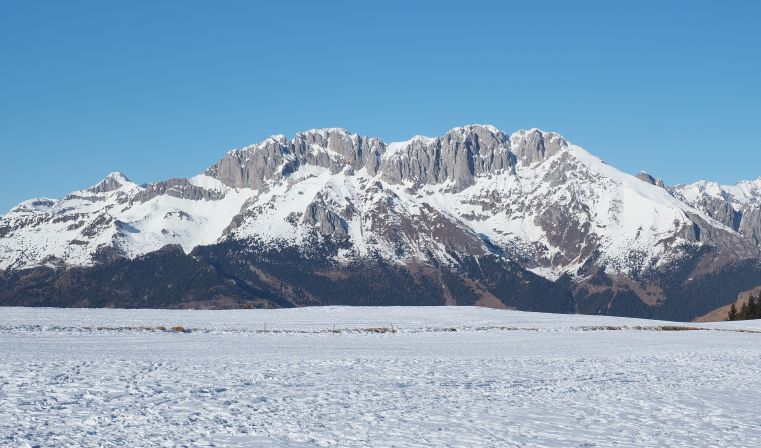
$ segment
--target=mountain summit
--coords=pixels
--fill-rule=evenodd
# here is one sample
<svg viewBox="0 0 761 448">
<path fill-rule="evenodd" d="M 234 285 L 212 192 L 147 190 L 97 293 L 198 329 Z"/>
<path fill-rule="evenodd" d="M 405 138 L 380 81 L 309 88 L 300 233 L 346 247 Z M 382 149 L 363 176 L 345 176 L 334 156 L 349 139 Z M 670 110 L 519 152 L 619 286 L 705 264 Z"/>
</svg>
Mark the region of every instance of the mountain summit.
<svg viewBox="0 0 761 448">
<path fill-rule="evenodd" d="M 404 142 L 389 143 L 336 128 L 301 131 L 291 138 L 273 135 L 260 143 L 229 152 L 198 176 L 139 185 L 114 172 L 95 186 L 72 193 L 59 200 L 39 199 L 23 202 L 0 220 L 0 303 L 177 307 L 292 306 L 333 303 L 366 304 L 479 304 L 549 311 L 618 314 L 686 320 L 734 300 L 738 290 L 760 285 L 761 181 L 746 182 L 730 187 L 705 182 L 670 187 L 645 172 L 632 176 L 619 171 L 555 133 L 532 129 L 507 134 L 489 125 L 470 125 L 453 129 L 439 137 L 416 136 Z M 730 284 L 716 285 L 723 275 L 732 275 Z M 144 278 L 146 266 L 159 269 Z M 69 282 L 91 285 L 78 290 Z M 172 286 L 170 298 L 160 290 Z"/>
</svg>

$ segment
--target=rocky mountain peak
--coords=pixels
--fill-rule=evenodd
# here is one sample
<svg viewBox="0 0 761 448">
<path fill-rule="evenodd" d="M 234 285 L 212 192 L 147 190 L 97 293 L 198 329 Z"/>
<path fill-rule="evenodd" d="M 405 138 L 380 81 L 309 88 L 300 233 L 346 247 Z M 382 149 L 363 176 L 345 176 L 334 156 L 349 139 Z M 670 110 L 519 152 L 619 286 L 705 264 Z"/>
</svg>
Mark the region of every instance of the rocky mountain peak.
<svg viewBox="0 0 761 448">
<path fill-rule="evenodd" d="M 457 139 L 461 140 L 472 139 L 475 137 L 485 141 L 494 140 L 503 143 L 507 142 L 508 138 L 502 131 L 491 125 L 473 124 L 450 129 L 441 139 Z"/>
<path fill-rule="evenodd" d="M 132 183 L 123 173 L 119 172 L 113 172 L 108 174 L 104 179 L 94 186 L 87 190 L 93 193 L 104 193 L 114 191 L 124 186 Z"/>
<path fill-rule="evenodd" d="M 510 143 L 511 149 L 519 162 L 529 165 L 543 161 L 568 147 L 569 143 L 559 134 L 552 132 L 545 132 L 536 128 L 528 130 L 520 130 L 514 133 L 510 138 Z"/>
</svg>

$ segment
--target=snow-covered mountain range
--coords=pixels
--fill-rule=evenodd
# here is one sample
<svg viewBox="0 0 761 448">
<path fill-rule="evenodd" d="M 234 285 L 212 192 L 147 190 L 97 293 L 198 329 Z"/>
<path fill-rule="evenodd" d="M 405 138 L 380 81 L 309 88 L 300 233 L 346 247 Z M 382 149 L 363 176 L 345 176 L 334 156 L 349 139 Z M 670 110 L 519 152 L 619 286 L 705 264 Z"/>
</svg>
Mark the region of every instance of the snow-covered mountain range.
<svg viewBox="0 0 761 448">
<path fill-rule="evenodd" d="M 493 292 L 494 278 L 485 282 L 479 260 L 489 259 L 537 282 L 536 274 L 575 297 L 571 311 L 660 316 L 676 284 L 711 278 L 729 270 L 744 280 L 694 312 L 733 299 L 737 288 L 761 283 L 756 270 L 761 253 L 761 179 L 732 186 L 706 182 L 669 187 L 644 172 L 634 176 L 623 173 L 555 133 L 534 129 L 507 134 L 491 126 L 473 125 L 456 128 L 437 138 L 417 136 L 405 142 L 386 143 L 338 129 L 320 129 L 298 133 L 292 138 L 273 136 L 260 143 L 228 152 L 220 161 L 195 177 L 138 185 L 115 172 L 93 187 L 71 193 L 60 200 L 40 198 L 22 202 L 0 220 L 0 266 L 6 282 L 17 286 L 27 271 L 56 273 L 78 268 L 80 273 L 114 263 L 135 263 L 169 245 L 180 248 L 191 260 L 215 259 L 214 248 L 229 247 L 239 257 L 235 284 L 289 285 L 280 298 L 298 306 L 297 294 L 322 304 L 326 300 L 316 293 L 295 293 L 288 279 L 261 271 L 262 258 L 274 265 L 290 264 L 281 254 L 298 257 L 301 268 L 316 272 L 329 265 L 331 279 L 362 266 L 381 264 L 416 279 L 427 276 L 445 290 L 440 299 L 447 303 L 460 303 L 460 289 L 445 280 L 455 275 L 480 304 L 522 306 Z M 249 270 L 241 277 L 239 270 L 244 258 Z M 226 292 L 227 302 L 237 293 Z M 265 305 L 282 306 L 269 299 Z M 36 283 L 25 283 L 34 292 Z"/>
</svg>

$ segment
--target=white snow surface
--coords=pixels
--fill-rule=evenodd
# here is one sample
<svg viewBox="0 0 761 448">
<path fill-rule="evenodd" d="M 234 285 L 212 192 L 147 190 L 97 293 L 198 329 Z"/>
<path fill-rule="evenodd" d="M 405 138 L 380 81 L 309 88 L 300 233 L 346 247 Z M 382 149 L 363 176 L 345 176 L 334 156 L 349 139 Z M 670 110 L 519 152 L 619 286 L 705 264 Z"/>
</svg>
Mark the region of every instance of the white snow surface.
<svg viewBox="0 0 761 448">
<path fill-rule="evenodd" d="M 324 446 L 413 447 L 609 447 L 761 447 L 761 428 L 757 416 L 761 393 L 761 334 L 731 330 L 761 330 L 758 322 L 686 324 L 703 330 L 658 331 L 668 323 L 624 318 L 530 313 L 467 307 L 365 308 L 327 307 L 281 310 L 191 311 L 0 308 L 0 446 L 195 446 L 320 447 Z M 184 325 L 189 334 L 133 328 Z M 383 334 L 343 330 L 393 326 L 396 332 Z"/>
</svg>

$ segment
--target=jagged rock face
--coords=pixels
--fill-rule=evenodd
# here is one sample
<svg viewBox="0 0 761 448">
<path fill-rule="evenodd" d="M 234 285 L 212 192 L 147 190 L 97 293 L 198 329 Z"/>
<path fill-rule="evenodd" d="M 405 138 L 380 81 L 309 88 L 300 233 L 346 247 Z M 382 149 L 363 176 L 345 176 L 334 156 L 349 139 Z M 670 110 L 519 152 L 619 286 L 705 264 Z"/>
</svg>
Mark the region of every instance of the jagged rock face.
<svg viewBox="0 0 761 448">
<path fill-rule="evenodd" d="M 468 126 L 454 129 L 442 137 L 433 139 L 421 137 L 388 146 L 379 140 L 348 133 L 339 129 L 299 133 L 290 141 L 281 136 L 270 138 L 261 144 L 228 153 L 222 160 L 204 173 L 230 186 L 243 188 L 266 189 L 271 182 L 280 179 L 304 165 L 327 168 L 336 173 L 348 165 L 356 171 L 365 168 L 370 176 L 380 173 L 382 179 L 392 183 L 411 183 L 416 186 L 452 182 L 458 191 L 472 185 L 477 176 L 509 170 L 515 165 L 515 157 L 535 163 L 553 155 L 569 145 L 560 135 L 533 130 L 516 134 L 512 138 L 491 126 Z M 511 145 L 515 146 L 515 152 L 511 152 Z"/>
<path fill-rule="evenodd" d="M 508 170 L 512 167 L 509 137 L 494 128 L 481 126 L 470 126 L 454 129 L 441 138 L 431 139 L 418 137 L 402 144 L 393 144 L 383 156 L 380 170 L 382 178 L 392 183 L 410 182 L 417 187 L 427 184 L 438 184 L 451 181 L 455 190 L 461 190 L 473 185 L 475 178 L 480 175 Z"/>
<path fill-rule="evenodd" d="M 314 226 L 321 235 L 328 236 L 344 237 L 347 235 L 348 225 L 345 220 L 325 206 L 314 202 L 308 205 L 303 216 L 302 223 Z"/>
<path fill-rule="evenodd" d="M 209 189 L 194 185 L 187 179 L 170 179 L 166 181 L 163 181 L 148 185 L 134 196 L 133 201 L 142 203 L 150 200 L 156 197 L 165 195 L 181 199 L 186 199 L 196 201 L 217 201 L 223 199 L 226 191 Z"/>
<path fill-rule="evenodd" d="M 545 133 L 535 129 L 528 131 L 518 131 L 510 139 L 513 152 L 518 160 L 529 165 L 536 163 L 541 162 L 568 147 L 568 142 L 559 135 L 555 133 Z"/>
<path fill-rule="evenodd" d="M 293 142 L 295 152 L 303 163 L 329 168 L 335 173 L 346 165 L 351 166 L 355 171 L 366 167 L 372 176 L 377 172 L 379 165 L 379 156 L 383 152 L 385 145 L 378 139 L 362 137 L 355 134 L 351 135 L 341 130 L 334 130 L 325 132 L 315 131 L 297 134 Z M 341 156 L 338 158 L 329 157 L 331 152 Z M 322 147 L 328 151 L 321 150 Z"/>
<path fill-rule="evenodd" d="M 735 210 L 730 202 L 716 198 L 706 197 L 698 204 L 696 204 L 700 210 L 705 211 L 707 215 L 728 227 L 736 231 L 739 230 L 741 218 L 742 218 L 741 213 Z"/>
<path fill-rule="evenodd" d="M 298 134 L 290 141 L 283 136 L 271 137 L 261 144 L 230 152 L 222 159 L 204 173 L 221 181 L 226 185 L 239 188 L 266 189 L 271 182 L 276 181 L 293 172 L 303 165 L 327 168 L 334 172 L 340 172 L 347 164 L 354 169 L 366 168 L 371 175 L 376 174 L 379 164 L 379 157 L 384 147 L 380 140 L 361 137 L 355 134 L 351 135 L 340 129 L 310 131 Z"/>
<path fill-rule="evenodd" d="M 743 245 L 750 245 L 757 248 L 761 245 L 761 215 L 758 210 L 761 203 L 761 178 L 754 181 L 741 182 L 733 186 L 723 186 L 713 182 L 706 182 L 702 181 L 687 185 L 678 185 L 671 188 L 671 192 L 681 200 L 735 232 L 731 242 L 724 244 L 725 249 L 731 250 Z M 742 244 L 735 243 L 737 239 L 742 239 Z"/>
<path fill-rule="evenodd" d="M 293 164 L 293 157 L 289 160 L 285 157 L 289 155 L 287 142 L 283 139 L 272 138 L 252 149 L 231 152 L 218 163 L 204 173 L 218 179 L 228 186 L 259 189 L 265 186 L 267 181 L 289 171 L 289 162 Z"/>
<path fill-rule="evenodd" d="M 729 257 L 740 260 L 759 257 L 759 249 L 758 245 L 741 234 L 737 232 L 731 231 L 727 228 L 717 227 L 715 224 L 708 221 L 705 216 L 701 216 L 697 214 L 688 213 L 688 217 L 693 221 L 692 227 L 685 227 L 681 233 L 681 235 L 684 239 L 693 243 L 704 243 L 719 249 L 722 253 Z"/>
<path fill-rule="evenodd" d="M 754 204 L 745 206 L 741 212 L 736 212 L 735 215 L 736 219 L 735 222 L 739 221 L 739 233 L 748 239 L 757 246 L 761 246 L 761 209 L 758 205 Z"/>
</svg>

